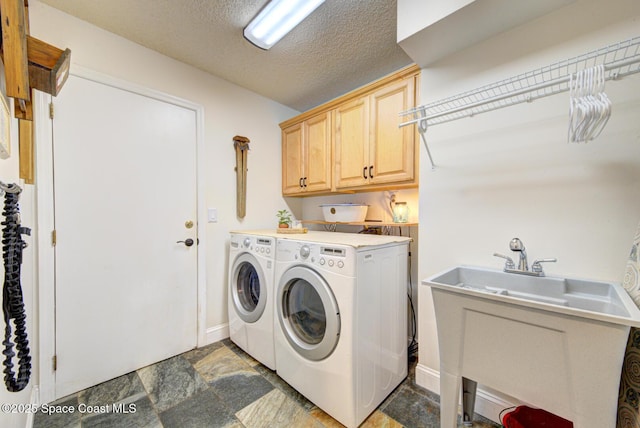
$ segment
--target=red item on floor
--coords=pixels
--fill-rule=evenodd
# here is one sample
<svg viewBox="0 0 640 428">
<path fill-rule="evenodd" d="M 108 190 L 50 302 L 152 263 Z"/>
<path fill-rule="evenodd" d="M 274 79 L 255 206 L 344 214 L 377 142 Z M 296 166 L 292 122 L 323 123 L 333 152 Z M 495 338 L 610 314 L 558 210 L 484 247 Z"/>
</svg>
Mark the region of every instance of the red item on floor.
<svg viewBox="0 0 640 428">
<path fill-rule="evenodd" d="M 504 415 L 502 419 L 502 423 L 505 428 L 573 428 L 573 423 L 567 420 L 541 409 L 535 409 L 525 406 L 518 406 L 516 409 Z"/>
</svg>

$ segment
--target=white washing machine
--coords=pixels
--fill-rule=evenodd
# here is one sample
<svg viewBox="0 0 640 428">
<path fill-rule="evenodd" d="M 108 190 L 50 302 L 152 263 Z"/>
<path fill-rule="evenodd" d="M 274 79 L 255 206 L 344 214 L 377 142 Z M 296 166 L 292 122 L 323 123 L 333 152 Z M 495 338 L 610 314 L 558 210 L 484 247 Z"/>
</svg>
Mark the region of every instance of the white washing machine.
<svg viewBox="0 0 640 428">
<path fill-rule="evenodd" d="M 409 238 L 321 232 L 311 232 L 302 239 L 287 237 L 278 240 L 276 263 L 275 347 L 278 375 L 312 402 L 347 427 L 357 427 L 407 376 L 407 263 Z"/>
<path fill-rule="evenodd" d="M 271 370 L 276 370 L 273 329 L 274 321 L 274 303 L 275 291 L 274 278 L 276 247 L 277 241 L 274 233 L 272 237 L 265 232 L 259 234 L 249 231 L 231 232 L 229 252 L 229 275 L 228 306 L 230 339 L 242 349 Z"/>
</svg>

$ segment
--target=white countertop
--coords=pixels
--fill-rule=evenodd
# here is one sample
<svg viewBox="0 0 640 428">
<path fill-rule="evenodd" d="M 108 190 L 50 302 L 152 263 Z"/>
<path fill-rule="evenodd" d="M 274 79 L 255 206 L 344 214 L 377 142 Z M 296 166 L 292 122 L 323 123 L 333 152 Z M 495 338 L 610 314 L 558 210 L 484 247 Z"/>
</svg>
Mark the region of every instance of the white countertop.
<svg viewBox="0 0 640 428">
<path fill-rule="evenodd" d="M 385 245 L 396 243 L 409 243 L 413 239 L 409 237 L 390 235 L 380 235 L 319 231 L 308 231 L 307 233 L 293 234 L 278 233 L 275 229 L 266 229 L 264 230 L 234 230 L 230 232 L 239 234 L 269 236 L 284 240 L 291 240 L 313 242 L 317 243 L 338 244 L 351 246 L 357 248 Z"/>
</svg>

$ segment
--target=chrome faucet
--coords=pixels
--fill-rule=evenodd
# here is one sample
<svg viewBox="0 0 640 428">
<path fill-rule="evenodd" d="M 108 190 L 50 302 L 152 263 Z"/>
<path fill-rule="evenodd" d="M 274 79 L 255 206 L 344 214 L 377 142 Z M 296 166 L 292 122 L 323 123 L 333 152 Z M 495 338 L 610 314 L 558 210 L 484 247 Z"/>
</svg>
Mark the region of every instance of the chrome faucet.
<svg viewBox="0 0 640 428">
<path fill-rule="evenodd" d="M 497 257 L 503 258 L 506 260 L 504 268 L 504 271 L 510 273 L 515 273 L 534 276 L 545 276 L 541 263 L 552 262 L 557 262 L 557 258 L 551 258 L 535 260 L 532 265 L 530 271 L 529 268 L 525 246 L 519 238 L 513 238 L 510 242 L 510 250 L 519 253 L 519 262 L 517 268 L 513 260 L 510 257 L 497 253 L 492 254 Z"/>
<path fill-rule="evenodd" d="M 519 238 L 513 238 L 510 242 L 510 247 L 511 251 L 518 252 L 520 253 L 518 268 L 518 270 L 523 271 L 527 271 L 529 270 L 526 251 L 525 246 Z"/>
</svg>

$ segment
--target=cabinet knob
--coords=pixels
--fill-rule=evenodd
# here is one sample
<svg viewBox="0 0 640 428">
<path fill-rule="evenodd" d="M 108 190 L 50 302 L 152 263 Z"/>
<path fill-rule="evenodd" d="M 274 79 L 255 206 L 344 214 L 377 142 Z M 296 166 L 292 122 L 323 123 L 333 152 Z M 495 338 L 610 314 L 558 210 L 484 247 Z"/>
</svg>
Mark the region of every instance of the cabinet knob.
<svg viewBox="0 0 640 428">
<path fill-rule="evenodd" d="M 306 189 L 307 185 L 307 177 L 303 177 L 303 187 L 305 187 Z"/>
<path fill-rule="evenodd" d="M 370 178 L 374 178 L 373 172 L 373 168 L 374 168 L 372 164 L 370 167 L 369 165 L 369 176 Z"/>
<path fill-rule="evenodd" d="M 363 169 L 363 177 L 366 181 L 367 177 L 367 169 L 366 165 Z"/>
<path fill-rule="evenodd" d="M 305 187 L 303 185 L 303 179 L 302 176 L 299 180 L 299 187 L 301 188 Z"/>
</svg>

